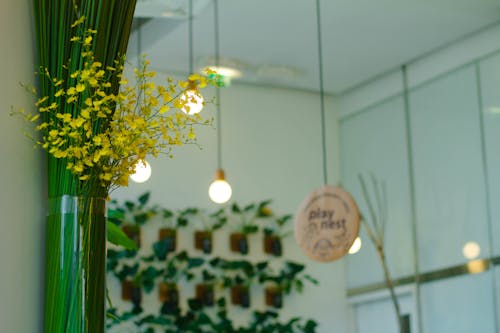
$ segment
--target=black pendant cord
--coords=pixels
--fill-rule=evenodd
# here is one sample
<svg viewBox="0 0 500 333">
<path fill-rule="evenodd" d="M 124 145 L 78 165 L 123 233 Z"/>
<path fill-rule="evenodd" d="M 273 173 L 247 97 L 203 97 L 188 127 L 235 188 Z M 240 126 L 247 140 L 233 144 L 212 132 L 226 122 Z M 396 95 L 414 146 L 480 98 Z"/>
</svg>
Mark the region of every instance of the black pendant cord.
<svg viewBox="0 0 500 333">
<path fill-rule="evenodd" d="M 222 150 L 221 127 L 221 96 L 220 91 L 221 87 L 217 85 L 216 90 L 216 97 L 217 101 L 216 106 L 216 115 L 217 137 L 217 165 L 220 170 L 222 167 Z M 215 59 L 216 69 L 219 70 L 220 62 L 220 52 L 219 29 L 219 17 L 218 0 L 214 0 L 214 32 L 215 54 Z"/>
<path fill-rule="evenodd" d="M 142 26 L 139 24 L 141 23 L 139 20 L 139 23 L 137 31 L 137 68 L 141 68 L 141 61 L 142 43 Z"/>
<path fill-rule="evenodd" d="M 189 7 L 188 12 L 189 10 L 188 16 L 189 14 L 188 21 L 189 25 L 188 27 L 189 53 L 189 74 L 192 74 L 194 69 L 194 65 L 193 46 L 193 0 L 189 0 Z"/>
<path fill-rule="evenodd" d="M 326 145 L 325 110 L 324 81 L 323 74 L 323 66 L 322 43 L 321 25 L 320 4 L 320 0 L 316 0 L 317 27 L 318 49 L 319 76 L 320 94 L 320 101 L 321 123 L 321 136 L 323 167 L 323 180 L 325 186 L 328 182 L 327 167 L 327 152 Z"/>
</svg>

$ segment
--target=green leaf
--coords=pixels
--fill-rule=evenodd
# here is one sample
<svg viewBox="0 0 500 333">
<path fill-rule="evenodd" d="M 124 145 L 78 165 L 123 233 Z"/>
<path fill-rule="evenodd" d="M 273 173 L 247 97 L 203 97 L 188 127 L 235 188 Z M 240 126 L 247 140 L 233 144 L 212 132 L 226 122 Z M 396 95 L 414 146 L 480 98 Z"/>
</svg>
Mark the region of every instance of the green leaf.
<svg viewBox="0 0 500 333">
<path fill-rule="evenodd" d="M 247 234 L 252 234 L 258 232 L 259 228 L 259 226 L 255 225 L 245 225 L 242 230 L 242 233 Z"/>
<path fill-rule="evenodd" d="M 183 227 L 188 225 L 188 219 L 184 217 L 180 216 L 177 220 L 177 224 L 179 227 Z"/>
<path fill-rule="evenodd" d="M 173 216 L 173 212 L 171 210 L 165 209 L 162 212 L 163 218 L 168 219 L 172 217 Z"/>
<path fill-rule="evenodd" d="M 117 209 L 108 209 L 107 213 L 108 219 L 114 219 L 119 220 L 124 219 L 125 215 L 125 214 L 124 210 L 120 208 L 115 208 Z"/>
<path fill-rule="evenodd" d="M 160 260 L 165 260 L 168 250 L 169 246 L 167 240 L 160 240 L 162 241 L 155 242 L 153 245 L 153 250 L 156 257 Z"/>
<path fill-rule="evenodd" d="M 109 222 L 107 222 L 107 239 L 110 243 L 126 248 L 124 249 L 133 250 L 137 250 L 137 246 L 135 242 L 129 238 L 128 237 L 116 224 Z"/>
<path fill-rule="evenodd" d="M 204 264 L 204 259 L 202 258 L 189 258 L 188 261 L 188 267 L 189 269 L 198 267 Z"/>
<path fill-rule="evenodd" d="M 196 299 L 189 299 L 188 302 L 189 308 L 193 311 L 197 311 L 201 309 L 202 308 L 202 304 L 199 299 L 194 298 Z"/>
<path fill-rule="evenodd" d="M 244 208 L 244 212 L 248 212 L 254 209 L 255 209 L 255 204 L 250 204 L 248 205 Z"/>
<path fill-rule="evenodd" d="M 134 222 L 139 225 L 144 225 L 147 221 L 149 219 L 150 215 L 148 212 L 142 212 L 144 213 L 139 213 L 135 215 L 134 216 Z"/>
<path fill-rule="evenodd" d="M 129 211 L 133 211 L 135 207 L 135 204 L 133 202 L 129 201 L 125 201 L 125 205 Z"/>
<path fill-rule="evenodd" d="M 235 203 L 233 203 L 233 205 L 231 207 L 231 211 L 234 213 L 241 213 L 241 210 L 239 206 Z"/>
<path fill-rule="evenodd" d="M 145 206 L 146 204 L 149 200 L 150 196 L 150 192 L 147 192 L 143 194 L 138 198 L 138 200 L 141 206 Z"/>
</svg>

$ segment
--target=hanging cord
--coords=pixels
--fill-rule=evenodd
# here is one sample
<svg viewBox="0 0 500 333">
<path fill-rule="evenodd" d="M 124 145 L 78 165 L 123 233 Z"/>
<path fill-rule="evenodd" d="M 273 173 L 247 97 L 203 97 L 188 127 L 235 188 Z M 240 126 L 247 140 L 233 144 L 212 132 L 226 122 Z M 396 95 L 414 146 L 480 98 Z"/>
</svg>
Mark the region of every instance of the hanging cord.
<svg viewBox="0 0 500 333">
<path fill-rule="evenodd" d="M 323 167 L 323 181 L 325 186 L 328 182 L 327 169 L 327 161 L 326 154 L 327 156 L 326 143 L 325 115 L 325 101 L 324 90 L 323 67 L 322 44 L 321 25 L 320 4 L 320 0 L 316 0 L 317 27 L 318 49 L 319 76 L 320 94 L 320 101 L 321 123 L 321 135 Z"/>
<path fill-rule="evenodd" d="M 217 85 L 216 90 L 216 97 L 217 101 L 216 106 L 216 110 L 217 142 L 217 163 L 218 169 L 222 169 L 222 151 L 221 128 L 221 96 L 220 92 L 221 86 Z M 218 0 L 214 0 L 214 32 L 215 54 L 215 59 L 216 69 L 219 70 L 220 62 L 220 55 L 219 32 L 219 25 Z M 220 80 L 217 78 L 217 82 Z"/>
<path fill-rule="evenodd" d="M 137 36 L 137 68 L 140 68 L 141 66 L 141 61 L 142 43 L 142 27 L 140 19 L 139 19 L 138 23 Z"/>
<path fill-rule="evenodd" d="M 189 26 L 188 25 L 189 52 L 189 75 L 193 73 L 194 68 L 193 45 L 193 0 L 189 0 L 189 7 L 188 11 L 189 11 L 188 15 L 189 15 L 188 20 Z"/>
</svg>

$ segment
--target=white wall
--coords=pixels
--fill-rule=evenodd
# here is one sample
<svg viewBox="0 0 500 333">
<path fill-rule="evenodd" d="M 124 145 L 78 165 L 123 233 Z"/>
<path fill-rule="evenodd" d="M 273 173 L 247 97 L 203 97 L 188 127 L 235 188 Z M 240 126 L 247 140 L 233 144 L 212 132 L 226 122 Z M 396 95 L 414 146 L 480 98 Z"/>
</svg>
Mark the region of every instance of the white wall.
<svg viewBox="0 0 500 333">
<path fill-rule="evenodd" d="M 1 215 L 0 222 L 2 229 L 0 233 L 0 332 L 14 332 L 25 333 L 42 332 L 42 309 L 44 249 L 43 245 L 45 213 L 42 207 L 44 200 L 42 185 L 42 154 L 32 148 L 33 144 L 23 134 L 24 129 L 21 119 L 9 116 L 11 106 L 28 106 L 31 99 L 18 84 L 18 82 L 32 82 L 34 69 L 33 58 L 33 43 L 31 11 L 31 0 L 5 0 L 0 2 L 0 45 L 2 45 L 2 58 L 0 64 L 0 138 L 0 153 L 2 160 L 0 167 L 0 209 Z"/>
<path fill-rule="evenodd" d="M 223 163 L 227 178 L 233 188 L 233 200 L 243 204 L 268 198 L 273 199 L 272 207 L 279 214 L 294 213 L 301 201 L 311 190 L 322 185 L 319 95 L 292 90 L 241 85 L 234 85 L 222 90 L 222 119 Z M 161 158 L 150 161 L 153 171 L 152 179 L 143 185 L 133 184 L 114 193 L 112 197 L 117 199 L 134 198 L 145 191 L 152 190 L 152 202 L 173 208 L 184 208 L 188 206 L 215 208 L 209 201 L 207 191 L 216 167 L 216 130 L 206 127 L 200 133 L 201 151 L 194 147 L 184 147 L 178 150 L 173 159 Z M 318 332 L 353 332 L 353 321 L 345 295 L 345 282 L 344 265 L 342 261 L 326 264 L 312 262 L 305 257 L 290 238 L 285 245 L 285 257 L 307 264 L 309 273 L 320 280 L 320 287 L 309 286 L 304 293 L 285 303 L 284 312 L 286 316 L 294 314 L 317 319 L 320 324 Z M 327 104 L 328 160 L 329 182 L 335 184 L 338 179 L 338 132 L 331 99 Z M 209 115 L 214 115 L 213 107 L 203 111 Z M 214 92 L 207 92 L 206 96 L 213 96 Z"/>
</svg>

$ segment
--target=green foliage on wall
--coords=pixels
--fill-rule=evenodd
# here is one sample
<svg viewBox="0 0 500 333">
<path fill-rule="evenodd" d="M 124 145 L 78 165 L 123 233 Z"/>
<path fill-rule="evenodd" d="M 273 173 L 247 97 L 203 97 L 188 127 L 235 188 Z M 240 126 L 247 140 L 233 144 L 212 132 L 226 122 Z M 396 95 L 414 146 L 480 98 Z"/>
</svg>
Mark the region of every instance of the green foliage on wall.
<svg viewBox="0 0 500 333">
<path fill-rule="evenodd" d="M 241 206 L 234 204 L 210 214 L 194 207 L 175 212 L 149 204 L 150 195 L 146 193 L 140 196 L 136 202 L 126 201 L 123 205 L 113 202 L 110 209 L 109 221 L 124 230 L 139 246 L 140 242 L 140 227 L 146 227 L 154 219 L 160 219 L 165 228 L 160 230 L 160 239 L 152 244 L 144 256 L 142 251 L 114 247 L 108 249 L 107 271 L 122 283 L 122 298 L 131 301 L 130 310 L 120 311 L 112 306 L 108 310 L 107 328 L 127 323 L 133 328 L 133 332 L 147 333 L 162 332 L 225 332 L 230 333 L 271 332 L 288 333 L 297 332 L 314 333 L 317 325 L 315 321 L 298 316 L 283 320 L 279 317 L 284 297 L 295 292 L 301 293 L 306 281 L 317 285 L 317 280 L 306 274 L 304 265 L 292 261 L 280 260 L 281 268 L 271 267 L 268 260 L 258 262 L 249 260 L 244 255 L 236 259 L 227 259 L 204 250 L 205 255 L 193 256 L 186 251 L 176 250 L 176 233 L 196 220 L 202 221 L 200 231 L 212 233 L 223 228 L 227 221 L 236 221 L 238 232 L 245 235 L 260 233 L 262 238 L 269 234 L 272 227 L 272 235 L 277 237 L 287 235 L 282 229 L 291 216 L 275 216 L 269 207 L 270 201 Z M 251 310 L 251 286 L 262 289 L 268 308 L 264 311 Z M 143 310 L 142 299 L 145 294 L 150 294 L 155 290 L 159 291 L 160 306 L 155 312 Z M 187 284 L 195 285 L 196 295 L 187 299 L 187 306 L 179 305 L 180 294 L 179 289 Z M 245 325 L 237 325 L 232 318 L 232 309 L 237 306 L 245 312 L 248 320 Z M 163 229 L 172 231 L 161 234 Z M 261 229 L 263 225 L 271 227 Z"/>
</svg>

